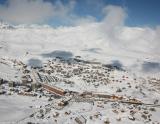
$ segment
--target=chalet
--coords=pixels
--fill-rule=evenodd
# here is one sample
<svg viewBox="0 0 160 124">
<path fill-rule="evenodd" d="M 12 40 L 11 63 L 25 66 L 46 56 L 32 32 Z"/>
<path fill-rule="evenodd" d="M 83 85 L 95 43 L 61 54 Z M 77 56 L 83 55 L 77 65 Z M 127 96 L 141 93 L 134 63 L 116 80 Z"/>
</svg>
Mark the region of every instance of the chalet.
<svg viewBox="0 0 160 124">
<path fill-rule="evenodd" d="M 37 89 L 41 87 L 41 84 L 39 83 L 32 83 L 31 86 L 32 91 L 33 90 Z"/>
<path fill-rule="evenodd" d="M 12 81 L 9 81 L 9 87 L 15 87 L 16 85 L 16 83 Z"/>
<path fill-rule="evenodd" d="M 58 106 L 64 106 L 68 105 L 68 101 L 60 101 L 58 104 Z"/>
<path fill-rule="evenodd" d="M 31 83 L 33 81 L 30 75 L 24 75 L 24 77 L 23 75 L 21 79 L 23 84 Z"/>
<path fill-rule="evenodd" d="M 23 73 L 29 73 L 31 72 L 27 69 L 24 69 Z"/>
<path fill-rule="evenodd" d="M 81 116 L 76 117 L 75 120 L 78 124 L 86 124 L 87 121 L 85 117 L 84 119 L 84 116 L 81 115 Z"/>
</svg>

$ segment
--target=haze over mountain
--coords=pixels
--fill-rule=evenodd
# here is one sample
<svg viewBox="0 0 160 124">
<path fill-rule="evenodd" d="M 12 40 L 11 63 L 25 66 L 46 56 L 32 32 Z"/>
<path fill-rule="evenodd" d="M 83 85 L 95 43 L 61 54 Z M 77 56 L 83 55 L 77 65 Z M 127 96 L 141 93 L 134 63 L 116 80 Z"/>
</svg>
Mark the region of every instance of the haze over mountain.
<svg viewBox="0 0 160 124">
<path fill-rule="evenodd" d="M 92 3 L 93 2 L 88 1 L 88 7 L 95 3 L 99 4 L 93 10 L 100 11 L 99 15 L 103 15 L 100 19 L 98 16 L 93 16 L 93 12 L 91 15 L 79 15 L 78 13 L 74 12 L 81 3 L 73 0 L 68 2 L 60 1 L 55 1 L 55 2 L 39 0 L 32 1 L 26 0 L 8 0 L 7 2 L 3 2 L 0 7 L 0 17 L 2 21 L 0 25 L 1 31 L 0 39 L 1 51 L 1 56 L 8 56 L 21 57 L 26 60 L 31 57 L 42 59 L 41 54 L 50 53 L 56 50 L 71 52 L 74 55 L 80 55 L 85 58 L 96 59 L 105 63 L 106 62 L 119 61 L 122 65 L 126 66 L 135 67 L 137 61 L 142 64 L 146 61 L 153 63 L 158 63 L 160 59 L 160 48 L 159 50 L 160 42 L 159 43 L 160 36 L 160 29 L 158 25 L 153 27 L 143 26 L 128 26 L 126 22 L 130 16 L 128 13 L 127 6 L 115 5 L 111 5 L 104 1 L 100 1 L 100 5 L 96 0 Z M 26 57 L 24 57 L 26 52 L 29 53 Z M 159 66 L 155 68 L 159 68 Z"/>
</svg>

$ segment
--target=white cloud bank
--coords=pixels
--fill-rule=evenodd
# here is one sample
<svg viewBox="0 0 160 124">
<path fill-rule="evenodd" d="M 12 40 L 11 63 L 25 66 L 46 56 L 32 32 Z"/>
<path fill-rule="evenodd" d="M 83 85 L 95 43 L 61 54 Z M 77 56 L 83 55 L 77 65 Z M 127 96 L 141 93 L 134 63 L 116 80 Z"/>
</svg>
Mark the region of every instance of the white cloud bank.
<svg viewBox="0 0 160 124">
<path fill-rule="evenodd" d="M 115 6 L 109 5 L 110 6 L 106 6 L 103 10 L 103 12 L 105 15 L 104 19 L 103 19 L 99 25 L 100 29 L 104 36 L 106 41 L 109 41 L 109 44 L 116 48 L 119 47 L 119 48 L 128 50 L 136 52 L 143 52 L 147 54 L 150 54 L 159 56 L 160 54 L 160 28 L 157 26 L 156 28 L 144 27 L 133 27 L 125 26 L 125 20 L 127 16 L 125 9 L 119 6 Z"/>
<path fill-rule="evenodd" d="M 160 29 L 158 26 L 154 29 L 149 27 L 131 27 L 125 26 L 125 20 L 127 16 L 125 9 L 119 6 L 115 6 L 111 5 L 102 8 L 102 13 L 104 14 L 104 18 L 100 21 L 96 21 L 95 17 L 88 15 L 85 17 L 80 17 L 73 12 L 76 3 L 77 2 L 73 0 L 65 5 L 59 1 L 54 4 L 41 0 L 8 0 L 8 4 L 5 6 L 0 6 L 0 17 L 5 20 L 15 23 L 39 23 L 44 22 L 52 18 L 58 18 L 67 23 L 75 26 L 72 32 L 73 32 L 71 37 L 77 37 L 74 35 L 80 33 L 84 36 L 78 38 L 81 39 L 76 41 L 81 41 L 89 47 L 97 47 L 101 48 L 112 47 L 130 50 L 131 51 L 145 52 L 147 54 L 151 54 L 160 55 Z M 70 31 L 70 27 L 67 27 L 64 29 Z M 78 42 L 77 44 L 82 44 Z"/>
</svg>

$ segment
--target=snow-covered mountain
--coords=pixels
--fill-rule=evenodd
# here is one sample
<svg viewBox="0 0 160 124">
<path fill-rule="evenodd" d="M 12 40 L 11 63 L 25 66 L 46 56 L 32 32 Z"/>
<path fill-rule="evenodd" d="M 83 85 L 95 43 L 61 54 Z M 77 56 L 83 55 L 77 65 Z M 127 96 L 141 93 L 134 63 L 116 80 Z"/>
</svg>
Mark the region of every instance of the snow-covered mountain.
<svg viewBox="0 0 160 124">
<path fill-rule="evenodd" d="M 2 21 L 0 21 L 0 29 L 7 29 L 5 30 L 14 29 L 45 29 L 50 28 L 52 27 L 48 25 L 44 25 L 32 24 L 24 24 L 16 25 L 10 24 L 6 22 Z"/>
<path fill-rule="evenodd" d="M 0 29 L 12 29 L 16 28 L 12 25 L 11 25 L 8 23 L 1 21 L 0 22 Z"/>
<path fill-rule="evenodd" d="M 54 121 L 61 124 L 65 123 L 75 123 L 75 118 L 79 118 L 79 114 L 84 116 L 88 124 L 108 122 L 118 123 L 134 123 L 141 124 L 147 122 L 155 122 L 159 121 L 159 113 L 160 113 L 158 101 L 160 97 L 159 89 L 160 73 L 160 58 L 158 54 L 156 54 L 143 37 L 134 37 L 131 35 L 138 35 L 134 32 L 144 33 L 142 29 L 136 28 L 132 29 L 128 27 L 118 28 L 118 31 L 106 33 L 106 32 L 100 29 L 101 25 L 96 23 L 86 25 L 71 27 L 63 27 L 53 28 L 49 26 L 31 25 L 17 25 L 13 26 L 6 23 L 0 23 L 0 79 L 2 79 L 0 83 L 0 109 L 0 121 L 6 122 L 25 123 L 35 122 L 42 123 L 52 123 Z M 37 90 L 32 90 L 32 83 L 35 84 L 35 82 L 29 82 L 26 87 L 22 84 L 24 77 L 27 77 L 33 81 L 34 77 L 36 72 L 44 81 L 42 83 L 46 82 L 52 86 L 68 91 L 69 95 L 67 94 L 58 98 L 52 94 L 50 94 L 41 87 Z M 70 102 L 63 108 L 59 109 L 56 108 L 58 102 L 63 102 L 67 99 Z M 104 96 L 109 93 L 111 97 L 111 103 L 105 100 L 107 98 L 99 99 L 96 95 Z M 133 100 L 141 100 L 137 105 L 132 105 Z M 85 93 L 93 96 L 88 98 L 82 97 Z M 129 102 L 125 100 L 132 98 L 130 103 L 125 104 L 121 102 Z M 31 67 L 38 67 L 35 72 L 31 69 Z M 21 84 L 14 86 L 13 82 L 17 82 Z M 136 42 L 129 42 L 130 38 Z M 123 97 L 125 101 L 121 101 Z M 91 103 L 87 101 L 91 99 Z M 109 117 L 112 113 L 113 117 Z M 62 60 L 58 58 L 63 58 Z"/>
<path fill-rule="evenodd" d="M 112 42 L 108 35 L 101 31 L 99 24 L 94 23 L 89 25 L 80 26 L 72 27 L 65 27 L 53 28 L 46 25 L 42 26 L 38 25 L 19 25 L 13 26 L 6 23 L 1 23 L 0 26 L 2 30 L 0 32 L 0 57 L 13 57 L 18 58 L 27 63 L 28 60 L 34 58 L 38 59 L 42 61 L 52 57 L 55 52 L 59 50 L 59 54 L 64 56 L 70 54 L 72 55 L 70 57 L 76 56 L 80 56 L 85 59 L 95 61 L 99 61 L 103 63 L 115 63 L 132 70 L 140 72 L 143 72 L 147 69 L 151 70 L 147 72 L 153 71 L 157 73 L 160 70 L 159 65 L 160 57 L 156 54 L 152 52 L 148 53 L 150 49 L 146 43 L 146 47 L 141 40 L 134 43 L 126 41 L 122 41 L 116 42 L 116 39 L 112 39 Z M 118 31 L 119 36 L 117 37 L 128 35 L 132 34 L 127 34 L 128 30 L 132 30 L 125 26 L 120 35 Z M 48 56 L 43 56 L 44 54 L 48 54 Z M 141 30 L 137 28 L 133 30 Z M 9 30 L 14 29 L 16 30 Z M 154 69 L 149 69 L 152 68 Z"/>
</svg>

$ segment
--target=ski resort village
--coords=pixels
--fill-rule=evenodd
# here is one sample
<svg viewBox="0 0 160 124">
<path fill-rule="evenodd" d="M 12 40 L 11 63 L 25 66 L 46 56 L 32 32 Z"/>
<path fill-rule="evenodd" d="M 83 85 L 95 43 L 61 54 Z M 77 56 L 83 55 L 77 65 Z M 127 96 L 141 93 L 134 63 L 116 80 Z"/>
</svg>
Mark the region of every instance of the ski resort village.
<svg viewBox="0 0 160 124">
<path fill-rule="evenodd" d="M 0 124 L 160 124 L 160 0 L 0 0 Z"/>
<path fill-rule="evenodd" d="M 1 123 L 25 123 L 29 124 L 40 123 L 49 123 L 54 124 L 65 123 L 69 124 L 73 123 L 75 124 L 98 123 L 110 124 L 121 123 L 119 124 L 128 123 L 144 123 L 159 124 L 160 106 L 159 99 L 160 101 L 160 79 L 156 78 L 139 78 L 120 67 L 107 64 L 102 64 L 98 62 L 85 61 L 79 56 L 75 56 L 77 57 L 66 60 L 60 57 L 56 57 L 43 63 L 41 66 L 29 66 L 21 61 L 16 59 L 10 59 L 0 58 L 0 65 L 1 70 L 0 75 L 0 119 Z"/>
</svg>

